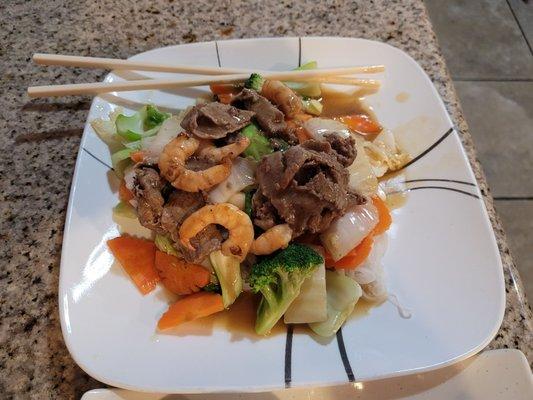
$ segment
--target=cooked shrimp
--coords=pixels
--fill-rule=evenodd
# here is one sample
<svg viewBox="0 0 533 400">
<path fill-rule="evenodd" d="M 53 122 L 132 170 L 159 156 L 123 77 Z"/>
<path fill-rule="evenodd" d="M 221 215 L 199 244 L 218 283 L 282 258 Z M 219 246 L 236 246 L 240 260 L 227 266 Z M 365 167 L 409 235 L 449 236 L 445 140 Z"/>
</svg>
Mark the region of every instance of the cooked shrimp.
<svg viewBox="0 0 533 400">
<path fill-rule="evenodd" d="M 238 140 L 222 147 L 216 147 L 212 142 L 208 141 L 203 141 L 197 153 L 199 157 L 213 162 L 219 162 L 225 158 L 234 159 L 244 151 L 250 145 L 250 140 L 246 137 L 243 136 L 238 138 Z"/>
<path fill-rule="evenodd" d="M 269 229 L 253 241 L 250 251 L 254 254 L 259 255 L 265 255 L 270 254 L 278 249 L 282 249 L 287 247 L 292 237 L 292 229 L 286 224 L 279 224 Z"/>
<path fill-rule="evenodd" d="M 226 203 L 218 203 L 220 204 L 207 205 L 192 214 L 184 221 L 179 230 L 180 240 L 184 246 L 193 249 L 189 240 L 195 236 L 207 226 L 211 224 L 217 224 L 222 226 L 228 230 L 229 234 L 229 238 L 222 243 L 221 250 L 224 255 L 237 257 L 241 262 L 245 258 L 253 241 L 254 235 L 253 225 L 249 216 L 232 204 Z"/>
<path fill-rule="evenodd" d="M 162 176 L 166 179 L 176 188 L 190 192 L 196 192 L 210 188 L 226 179 L 230 175 L 232 163 L 230 159 L 223 159 L 222 163 L 203 170 L 197 171 L 190 170 L 186 168 L 186 161 L 197 149 L 200 143 L 197 139 L 188 137 L 184 135 L 180 135 L 165 146 L 160 156 L 158 165 Z"/>
<path fill-rule="evenodd" d="M 263 85 L 261 90 L 261 94 L 279 107 L 284 114 L 289 118 L 301 112 L 302 108 L 302 102 L 296 93 L 295 93 L 288 87 L 280 81 L 274 80 L 266 80 Z"/>
</svg>

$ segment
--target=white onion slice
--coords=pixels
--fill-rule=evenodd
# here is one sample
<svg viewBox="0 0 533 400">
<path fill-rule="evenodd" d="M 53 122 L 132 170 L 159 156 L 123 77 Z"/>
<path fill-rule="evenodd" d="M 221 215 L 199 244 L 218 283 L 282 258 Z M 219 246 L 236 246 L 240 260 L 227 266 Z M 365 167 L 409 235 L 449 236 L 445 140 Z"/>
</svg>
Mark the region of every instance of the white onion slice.
<svg viewBox="0 0 533 400">
<path fill-rule="evenodd" d="M 311 118 L 305 122 L 303 126 L 308 133 L 315 139 L 321 140 L 325 135 L 330 133 L 334 133 L 342 137 L 342 138 L 346 138 L 350 136 L 350 131 L 348 127 L 344 124 L 340 122 L 331 119 L 321 118 Z"/>
<path fill-rule="evenodd" d="M 255 172 L 256 166 L 255 162 L 247 158 L 238 157 L 234 160 L 231 172 L 228 178 L 215 187 L 208 195 L 208 200 L 212 203 L 222 203 L 226 202 L 235 194 L 255 182 Z"/>
<path fill-rule="evenodd" d="M 342 258 L 362 241 L 372 230 L 376 225 L 378 221 L 378 213 L 376 208 L 369 200 L 367 204 L 359 205 L 334 221 L 326 231 L 320 235 L 321 241 L 333 258 L 336 261 Z"/>
</svg>

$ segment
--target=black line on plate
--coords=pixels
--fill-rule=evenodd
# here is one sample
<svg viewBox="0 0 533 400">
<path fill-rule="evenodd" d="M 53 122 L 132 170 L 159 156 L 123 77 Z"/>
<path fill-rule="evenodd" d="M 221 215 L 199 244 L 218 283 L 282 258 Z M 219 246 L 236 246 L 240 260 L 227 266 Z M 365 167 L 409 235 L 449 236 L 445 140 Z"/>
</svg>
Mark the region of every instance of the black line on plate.
<svg viewBox="0 0 533 400">
<path fill-rule="evenodd" d="M 519 21 L 509 1 L 510 0 L 506 0 L 508 6 L 515 20 L 515 21 L 519 28 L 523 38 L 525 41 L 529 49 L 531 54 L 533 55 L 533 50 L 531 45 Z"/>
<path fill-rule="evenodd" d="M 343 364 L 349 381 L 351 382 L 355 382 L 355 378 L 347 355 L 345 346 L 342 333 L 342 327 L 337 331 L 336 335 L 338 347 Z"/>
<path fill-rule="evenodd" d="M 434 143 L 420 154 L 408 162 L 400 168 L 396 171 L 398 171 L 402 170 L 411 165 L 423 157 L 431 151 L 436 147 L 450 135 L 453 131 L 453 127 L 447 131 Z"/>
<path fill-rule="evenodd" d="M 529 201 L 533 200 L 533 196 L 496 196 L 498 197 L 494 197 L 493 196 L 494 200 L 503 201 Z"/>
<path fill-rule="evenodd" d="M 420 186 L 422 187 L 409 188 L 404 190 L 389 192 L 386 194 L 391 194 L 407 192 L 413 191 L 415 190 L 430 189 L 447 190 L 459 193 L 475 198 L 480 199 L 478 195 L 458 189 L 448 187 L 436 186 Z"/>
<path fill-rule="evenodd" d="M 84 151 L 94 159 L 111 170 L 114 170 L 113 167 L 110 166 L 106 163 L 97 157 L 85 148 L 82 148 L 83 150 Z"/>
<path fill-rule="evenodd" d="M 215 41 L 215 45 L 217 57 L 218 67 L 221 67 L 221 63 L 220 56 L 219 52 L 218 41 Z"/>
<path fill-rule="evenodd" d="M 292 349 L 293 329 L 293 325 L 289 324 L 287 327 L 286 341 L 285 350 L 285 364 L 284 371 L 285 387 L 288 388 L 290 387 L 292 378 Z"/>
<path fill-rule="evenodd" d="M 298 38 L 299 46 L 299 50 L 298 63 L 298 67 L 302 66 L 301 65 L 302 57 L 302 41 L 301 37 Z"/>
<path fill-rule="evenodd" d="M 426 179 L 416 179 L 408 180 L 404 181 L 404 183 L 425 182 L 430 182 L 434 181 L 439 182 L 449 182 L 467 185 L 475 187 L 476 186 L 475 184 L 470 182 L 457 180 L 449 179 L 443 179 L 439 178 L 431 179 L 433 178 L 428 178 Z"/>
</svg>

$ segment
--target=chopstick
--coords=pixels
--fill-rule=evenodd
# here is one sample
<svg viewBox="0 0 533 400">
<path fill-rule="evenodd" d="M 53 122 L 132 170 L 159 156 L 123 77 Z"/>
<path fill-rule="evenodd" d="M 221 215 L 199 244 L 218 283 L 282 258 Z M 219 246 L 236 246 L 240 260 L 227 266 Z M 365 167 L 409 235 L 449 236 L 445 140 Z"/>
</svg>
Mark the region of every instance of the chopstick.
<svg viewBox="0 0 533 400">
<path fill-rule="evenodd" d="M 152 79 L 136 81 L 115 82 L 109 83 L 102 82 L 92 83 L 36 86 L 28 88 L 28 95 L 33 98 L 42 97 L 52 97 L 73 95 L 97 94 L 118 91 L 129 91 L 159 89 L 171 89 L 207 85 L 217 83 L 237 83 L 245 81 L 249 78 L 249 73 L 243 73 L 239 74 L 234 74 L 215 76 L 199 76 L 194 78 L 180 79 Z M 262 73 L 263 78 L 291 81 L 303 81 L 317 79 L 323 82 L 328 77 L 353 73 L 354 70 L 358 70 L 362 67 L 345 67 L 347 68 L 277 72 L 270 71 Z M 379 81 L 353 78 L 344 78 L 342 81 L 346 84 L 375 88 L 379 87 Z M 339 77 L 335 78 L 340 82 Z"/>
<path fill-rule="evenodd" d="M 171 65 L 147 62 L 143 62 L 131 60 L 104 58 L 64 55 L 37 53 L 33 55 L 33 61 L 40 65 L 50 65 L 92 68 L 119 69 L 145 71 L 168 72 L 207 75 L 215 75 L 247 73 L 257 72 L 263 74 L 265 71 L 235 68 L 210 67 L 183 65 Z M 350 72 L 345 72 L 350 74 L 361 73 L 376 73 L 384 71 L 384 66 L 379 65 L 371 66 L 350 67 Z"/>
</svg>

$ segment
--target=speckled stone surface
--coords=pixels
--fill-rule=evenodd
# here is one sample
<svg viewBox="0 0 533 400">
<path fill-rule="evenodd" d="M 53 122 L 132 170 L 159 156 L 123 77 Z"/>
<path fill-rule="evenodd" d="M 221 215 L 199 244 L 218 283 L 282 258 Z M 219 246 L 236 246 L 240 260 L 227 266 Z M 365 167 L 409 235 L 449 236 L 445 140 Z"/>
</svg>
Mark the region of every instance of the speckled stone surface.
<svg viewBox="0 0 533 400">
<path fill-rule="evenodd" d="M 33 51 L 123 58 L 152 48 L 186 42 L 245 37 L 323 35 L 358 37 L 384 41 L 404 50 L 417 60 L 431 77 L 443 99 L 457 127 L 475 173 L 494 227 L 504 266 L 507 296 L 507 308 L 501 329 L 489 348 L 520 348 L 532 360 L 532 318 L 499 220 L 495 212 L 488 187 L 475 155 L 474 147 L 422 1 L 304 1 L 295 3 L 286 1 L 192 1 L 153 0 L 121 1 L 52 0 L 33 2 L 7 0 L 0 3 L 1 90 L 0 95 L 0 285 L 0 398 L 79 398 L 85 390 L 105 386 L 87 376 L 71 359 L 62 338 L 57 307 L 57 293 L 62 234 L 72 175 L 82 130 L 90 104 L 90 98 L 64 98 L 56 100 L 29 101 L 24 88 L 33 84 L 54 82 L 61 83 L 101 80 L 104 75 L 103 71 L 37 67 L 29 62 Z"/>
</svg>

